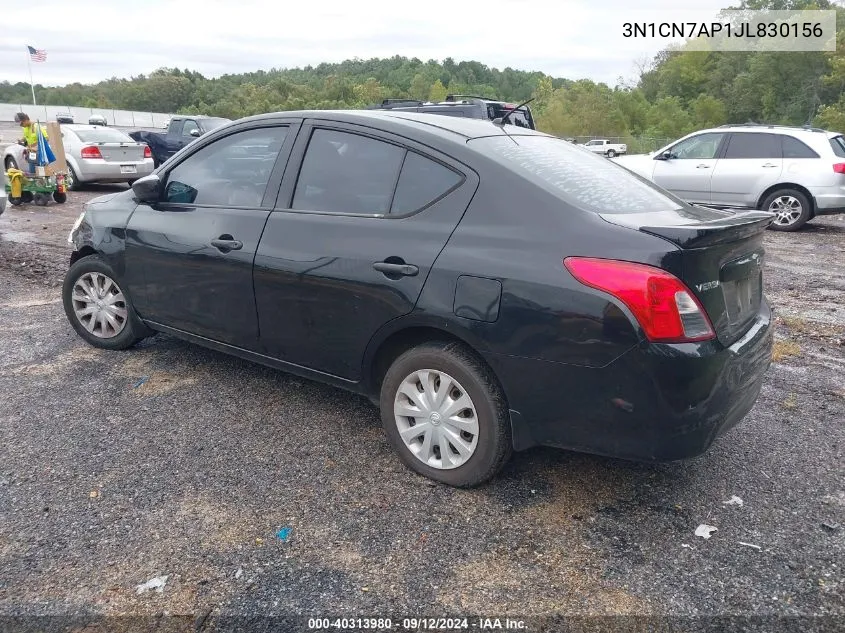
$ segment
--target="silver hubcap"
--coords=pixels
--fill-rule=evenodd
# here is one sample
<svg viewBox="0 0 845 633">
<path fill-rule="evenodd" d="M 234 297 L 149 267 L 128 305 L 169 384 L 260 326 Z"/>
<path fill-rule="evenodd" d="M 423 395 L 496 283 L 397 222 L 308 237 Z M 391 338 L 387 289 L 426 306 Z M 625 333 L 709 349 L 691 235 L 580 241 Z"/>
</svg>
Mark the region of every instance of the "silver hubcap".
<svg viewBox="0 0 845 633">
<path fill-rule="evenodd" d="M 127 319 L 127 310 L 124 296 L 115 282 L 106 275 L 97 272 L 86 273 L 78 278 L 72 289 L 72 299 L 74 312 L 78 320 L 88 332 L 99 338 L 105 339 L 115 337 L 124 329 Z"/>
<path fill-rule="evenodd" d="M 802 214 L 803 208 L 800 202 L 793 196 L 786 195 L 779 197 L 772 201 L 769 207 L 769 211 L 777 214 L 773 222 L 779 225 L 790 225 L 796 222 Z"/>
<path fill-rule="evenodd" d="M 400 436 L 408 449 L 415 457 L 430 467 L 438 469 L 455 469 L 471 458 L 477 448 L 479 427 L 476 409 L 471 399 L 459 382 L 447 374 L 436 370 L 422 369 L 408 376 L 401 384 L 395 397 L 394 406 L 395 420 Z"/>
</svg>

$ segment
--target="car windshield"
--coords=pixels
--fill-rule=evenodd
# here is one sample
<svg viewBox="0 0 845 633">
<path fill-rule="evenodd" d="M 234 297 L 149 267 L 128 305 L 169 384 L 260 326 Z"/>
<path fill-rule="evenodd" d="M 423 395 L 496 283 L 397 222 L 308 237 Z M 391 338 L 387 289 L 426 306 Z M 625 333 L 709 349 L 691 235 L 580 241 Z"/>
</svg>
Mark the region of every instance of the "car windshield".
<svg viewBox="0 0 845 633">
<path fill-rule="evenodd" d="M 99 128 L 97 129 L 80 129 L 74 130 L 76 134 L 82 142 L 89 143 L 136 143 L 133 139 L 123 132 L 115 129 L 107 128 Z"/>
<path fill-rule="evenodd" d="M 663 190 L 610 160 L 559 138 L 548 136 L 511 136 L 482 137 L 469 141 L 480 151 L 521 173 L 534 183 L 550 191 L 574 206 L 598 213 L 611 214 L 638 213 L 682 209 L 682 203 Z"/>
</svg>

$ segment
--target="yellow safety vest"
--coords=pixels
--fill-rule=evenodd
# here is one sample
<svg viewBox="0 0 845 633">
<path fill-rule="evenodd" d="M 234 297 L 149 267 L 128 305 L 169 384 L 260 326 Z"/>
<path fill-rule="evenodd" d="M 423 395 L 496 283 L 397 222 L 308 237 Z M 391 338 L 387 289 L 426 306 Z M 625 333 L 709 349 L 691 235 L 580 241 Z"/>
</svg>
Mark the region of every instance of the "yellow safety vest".
<svg viewBox="0 0 845 633">
<path fill-rule="evenodd" d="M 27 146 L 35 145 L 37 142 L 37 128 L 40 124 L 33 122 L 32 121 L 29 125 L 23 128 L 24 134 L 24 138 Z M 45 139 L 49 140 L 49 138 L 46 130 L 42 126 L 42 131 Z"/>
</svg>

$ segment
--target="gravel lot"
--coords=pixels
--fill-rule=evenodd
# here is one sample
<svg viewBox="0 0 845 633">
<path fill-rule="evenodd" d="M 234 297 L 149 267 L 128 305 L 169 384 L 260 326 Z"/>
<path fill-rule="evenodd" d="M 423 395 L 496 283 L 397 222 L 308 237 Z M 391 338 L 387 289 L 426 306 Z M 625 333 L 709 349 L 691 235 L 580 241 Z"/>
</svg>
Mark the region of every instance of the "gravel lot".
<svg viewBox="0 0 845 633">
<path fill-rule="evenodd" d="M 517 454 L 502 475 L 480 490 L 461 491 L 435 485 L 407 471 L 391 452 L 379 426 L 377 411 L 367 400 L 158 335 L 131 352 L 104 352 L 87 346 L 71 330 L 61 308 L 59 288 L 69 252 L 65 237 L 83 202 L 117 187 L 103 187 L 72 194 L 66 205 L 10 207 L 0 220 L 0 469 L 0 615 L 41 616 L 186 615 L 172 630 L 194 630 L 192 617 L 209 615 L 202 630 L 211 630 L 226 616 L 477 616 L 526 618 L 526 630 L 637 630 L 633 619 L 596 619 L 546 625 L 539 616 L 690 616 L 678 630 L 697 630 L 713 616 L 758 617 L 725 621 L 721 630 L 840 630 L 845 620 L 845 379 L 845 216 L 816 220 L 798 234 L 767 234 L 767 293 L 778 315 L 775 359 L 755 410 L 703 457 L 684 463 L 651 466 L 543 449 Z M 168 576 L 163 590 L 138 593 L 135 587 L 157 576 Z M 700 523 L 718 527 L 708 540 L 694 535 Z M 286 542 L 275 534 L 283 527 L 291 528 Z"/>
</svg>

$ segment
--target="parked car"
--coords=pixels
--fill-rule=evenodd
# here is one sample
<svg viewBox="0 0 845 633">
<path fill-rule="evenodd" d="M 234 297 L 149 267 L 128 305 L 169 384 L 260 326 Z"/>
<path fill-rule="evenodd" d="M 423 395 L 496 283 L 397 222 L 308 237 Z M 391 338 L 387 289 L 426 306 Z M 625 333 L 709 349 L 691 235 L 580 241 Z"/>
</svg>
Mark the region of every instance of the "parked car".
<svg viewBox="0 0 845 633">
<path fill-rule="evenodd" d="M 7 203 L 8 197 L 5 189 L 8 179 L 6 175 L 5 170 L 0 170 L 0 173 L 2 173 L 2 178 L 0 178 L 2 181 L 2 186 L 0 186 L 0 215 L 2 215 L 5 210 Z"/>
<path fill-rule="evenodd" d="M 130 190 L 92 200 L 68 236 L 73 249 L 62 292 L 67 319 L 81 338 L 99 349 L 125 349 L 157 331 L 367 396 L 379 406 L 386 436 L 406 465 L 422 475 L 453 486 L 474 486 L 494 476 L 514 451 L 540 444 L 645 461 L 683 459 L 704 452 L 720 434 L 738 423 L 754 405 L 772 353 L 771 311 L 762 291 L 763 234 L 773 214 L 755 211 L 736 213 L 693 207 L 608 160 L 550 135 L 482 120 L 403 112 L 362 110 L 287 112 L 243 118 L 204 135 Z M 285 424 L 270 412 L 266 424 Z"/>
<path fill-rule="evenodd" d="M 203 135 L 231 121 L 230 119 L 218 117 L 196 116 L 180 116 L 170 118 L 166 133 L 146 131 L 138 131 L 128 133 L 133 139 L 146 143 L 151 149 L 156 168 L 184 147 Z"/>
<path fill-rule="evenodd" d="M 105 116 L 101 115 L 91 115 L 88 120 L 88 124 L 91 125 L 108 126 Z"/>
<path fill-rule="evenodd" d="M 438 114 L 452 116 L 492 120 L 502 117 L 509 112 L 513 112 L 507 122 L 519 127 L 526 127 L 535 130 L 533 115 L 528 105 L 523 105 L 517 109 L 517 104 L 509 103 L 501 100 L 467 95 L 450 95 L 442 102 L 426 102 L 408 99 L 385 99 L 379 104 L 369 106 L 368 109 L 375 109 Z"/>
<path fill-rule="evenodd" d="M 780 231 L 796 231 L 815 216 L 845 212 L 845 138 L 842 134 L 816 128 L 741 124 L 696 131 L 648 155 L 631 155 L 615 160 L 621 165 L 667 189 L 688 202 L 720 208 L 762 209 L 774 213 L 775 218 L 769 229 Z"/>
<path fill-rule="evenodd" d="M 582 145 L 593 152 L 612 158 L 618 155 L 623 155 L 627 153 L 627 145 L 622 143 L 612 143 L 606 139 L 593 139 Z"/>
<path fill-rule="evenodd" d="M 61 126 L 62 138 L 68 170 L 68 187 L 72 190 L 77 190 L 85 183 L 132 183 L 139 178 L 151 174 L 154 168 L 150 148 L 143 143 L 138 142 L 131 138 L 124 132 L 113 128 L 78 124 Z M 23 148 L 18 145 L 11 145 L 5 149 L 4 162 L 7 169 L 23 164 Z"/>
<path fill-rule="evenodd" d="M 68 112 L 59 112 L 56 116 L 56 121 L 61 124 L 73 124 L 74 120 L 73 116 Z"/>
</svg>

